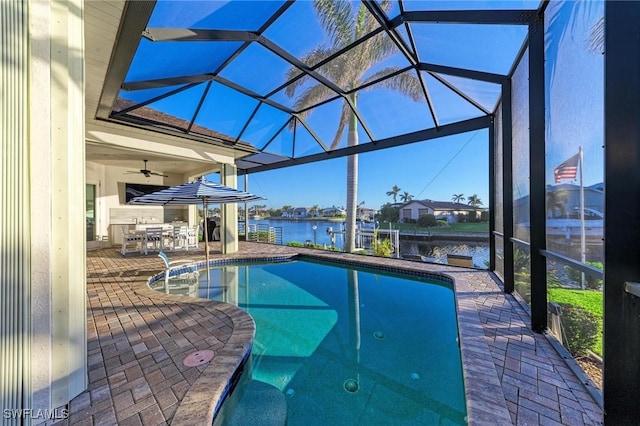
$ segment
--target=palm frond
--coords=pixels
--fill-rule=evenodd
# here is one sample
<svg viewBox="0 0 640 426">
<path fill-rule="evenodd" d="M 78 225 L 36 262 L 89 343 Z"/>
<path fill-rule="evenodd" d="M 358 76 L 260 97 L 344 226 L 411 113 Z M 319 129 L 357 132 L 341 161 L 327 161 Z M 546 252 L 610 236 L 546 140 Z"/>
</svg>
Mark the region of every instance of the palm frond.
<svg viewBox="0 0 640 426">
<path fill-rule="evenodd" d="M 348 51 L 321 68 L 320 71 L 332 81 L 346 90 L 350 90 L 361 85 L 361 81 L 365 73 L 375 65 L 392 55 L 396 53 L 395 46 L 391 40 L 381 34 L 379 34 Z"/>
<path fill-rule="evenodd" d="M 334 150 L 339 145 L 342 135 L 347 124 L 351 118 L 353 114 L 353 112 L 346 101 L 343 101 L 343 104 L 337 130 L 333 140 L 330 146 L 330 150 Z"/>
<path fill-rule="evenodd" d="M 321 84 L 317 84 L 306 89 L 297 99 L 293 108 L 298 111 L 303 110 L 299 114 L 301 118 L 305 118 L 310 112 L 309 108 L 331 98 L 336 96 L 337 94 L 327 87 Z"/>
<path fill-rule="evenodd" d="M 560 49 L 562 44 L 566 38 L 572 38 L 580 36 L 579 31 L 581 22 L 588 22 L 600 13 L 601 4 L 598 2 L 582 1 L 568 2 L 550 3 L 554 7 L 544 13 L 550 16 L 548 25 L 545 31 L 545 57 L 547 57 L 550 70 L 547 74 L 549 80 L 547 83 L 551 88 L 555 79 L 556 64 L 560 53 Z M 594 36 L 597 37 L 594 33 L 599 27 L 598 21 L 591 30 L 590 41 L 590 47 L 592 51 L 597 51 L 597 43 L 594 47 Z M 604 41 L 604 32 L 602 32 L 602 41 Z M 599 18 L 604 22 L 603 18 Z"/>
<path fill-rule="evenodd" d="M 316 64 L 324 59 L 334 53 L 333 49 L 326 48 L 322 46 L 318 46 L 299 60 L 306 64 Z M 285 94 L 290 97 L 294 96 L 297 89 L 302 86 L 310 80 L 315 81 L 308 75 L 302 76 L 304 77 L 299 78 L 290 84 L 285 88 Z M 286 73 L 286 81 L 290 81 L 303 72 L 295 67 L 291 67 Z"/>
<path fill-rule="evenodd" d="M 354 37 L 353 42 L 368 33 L 370 31 L 367 31 L 368 27 L 371 26 L 371 21 L 376 22 L 373 16 L 369 12 L 367 8 L 361 3 L 357 11 L 355 19 L 354 31 Z"/>
<path fill-rule="evenodd" d="M 335 46 L 344 47 L 353 41 L 352 36 L 351 5 L 348 1 L 340 0 L 314 0 L 313 5 L 322 26 L 327 32 L 331 40 L 333 40 Z"/>
<path fill-rule="evenodd" d="M 353 82 L 358 80 L 362 72 L 362 70 L 358 68 L 356 57 L 343 54 L 333 60 L 327 64 L 318 69 L 321 74 L 342 88 L 350 88 L 353 86 Z"/>
<path fill-rule="evenodd" d="M 600 17 L 598 21 L 592 28 L 590 32 L 589 41 L 589 50 L 597 53 L 604 54 L 605 30 L 605 21 L 604 17 Z"/>
<path fill-rule="evenodd" d="M 416 102 L 425 102 L 425 98 L 423 88 L 418 77 L 414 73 L 413 71 L 408 71 L 383 80 L 377 84 L 368 87 L 361 90 L 366 91 L 381 87 L 393 90 L 409 97 Z M 366 79 L 363 84 L 374 81 L 399 70 L 399 67 L 387 67 L 375 73 Z"/>
<path fill-rule="evenodd" d="M 380 25 L 373 15 L 373 14 L 369 13 L 368 9 L 362 4 L 361 9 L 365 9 L 366 13 L 365 19 L 363 21 L 362 33 L 361 36 L 366 34 L 372 31 L 380 26 Z M 389 7 L 387 4 L 387 10 Z M 382 9 L 386 12 L 384 8 Z"/>
<path fill-rule="evenodd" d="M 399 52 L 394 42 L 390 39 L 386 33 L 382 32 L 366 42 L 365 43 L 365 49 L 363 53 L 363 58 L 367 63 L 374 64 L 378 63 Z"/>
</svg>

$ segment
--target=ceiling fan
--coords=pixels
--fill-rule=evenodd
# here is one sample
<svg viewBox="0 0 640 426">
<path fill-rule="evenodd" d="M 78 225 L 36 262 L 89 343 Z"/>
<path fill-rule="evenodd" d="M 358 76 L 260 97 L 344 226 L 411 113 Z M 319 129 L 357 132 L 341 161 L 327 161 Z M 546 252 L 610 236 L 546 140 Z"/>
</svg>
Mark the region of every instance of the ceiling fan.
<svg viewBox="0 0 640 426">
<path fill-rule="evenodd" d="M 149 160 L 143 160 L 144 162 L 144 168 L 138 171 L 127 171 L 128 175 L 130 173 L 140 173 L 144 175 L 146 177 L 155 176 L 168 177 L 168 175 L 152 171 L 148 169 L 147 168 L 147 161 Z"/>
</svg>

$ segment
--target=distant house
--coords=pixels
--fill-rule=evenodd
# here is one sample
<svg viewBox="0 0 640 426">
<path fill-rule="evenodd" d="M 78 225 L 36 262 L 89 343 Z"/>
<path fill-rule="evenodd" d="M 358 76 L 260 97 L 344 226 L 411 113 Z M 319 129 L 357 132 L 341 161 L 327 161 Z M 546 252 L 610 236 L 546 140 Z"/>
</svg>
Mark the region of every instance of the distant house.
<svg viewBox="0 0 640 426">
<path fill-rule="evenodd" d="M 345 216 L 346 214 L 346 210 L 333 206 L 329 207 L 322 210 L 322 216 L 327 217 Z"/>
<path fill-rule="evenodd" d="M 428 200 L 413 200 L 401 206 L 399 210 L 400 221 L 403 222 L 407 220 L 417 220 L 422 214 L 433 214 L 439 220 L 447 220 L 448 223 L 456 223 L 459 212 L 466 214 L 471 211 L 482 211 L 488 209 L 479 207 L 475 208 L 466 204 L 441 201 Z"/>
<path fill-rule="evenodd" d="M 358 209 L 357 219 L 363 221 L 373 221 L 378 211 L 377 210 L 364 207 L 362 207 Z"/>
<path fill-rule="evenodd" d="M 291 208 L 287 210 L 286 210 L 282 213 L 282 217 L 286 218 L 290 218 L 294 219 L 308 217 L 310 209 L 309 209 L 305 207 L 294 207 L 296 208 Z"/>
<path fill-rule="evenodd" d="M 561 184 L 557 185 L 549 185 L 546 189 L 546 200 L 547 218 L 559 219 L 564 218 L 575 218 L 579 217 L 580 201 L 580 186 L 572 184 Z M 584 187 L 584 204 L 586 212 L 593 211 L 601 214 L 604 210 L 604 190 L 603 183 L 597 183 L 593 185 Z M 529 195 L 514 200 L 514 223 L 527 223 L 529 220 Z"/>
</svg>

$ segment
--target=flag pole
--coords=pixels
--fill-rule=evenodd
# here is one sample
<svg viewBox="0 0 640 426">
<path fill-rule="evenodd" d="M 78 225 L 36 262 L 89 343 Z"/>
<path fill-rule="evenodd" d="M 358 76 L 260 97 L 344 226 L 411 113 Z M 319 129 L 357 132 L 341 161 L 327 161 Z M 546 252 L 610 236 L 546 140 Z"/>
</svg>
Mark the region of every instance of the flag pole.
<svg viewBox="0 0 640 426">
<path fill-rule="evenodd" d="M 580 215 L 581 237 L 580 245 L 581 255 L 581 262 L 584 264 L 586 261 L 585 222 L 584 213 L 585 203 L 584 194 L 583 171 L 583 150 L 581 146 L 579 148 L 579 154 L 580 192 Z M 585 287 L 585 276 L 584 271 L 581 275 L 581 288 L 584 289 Z"/>
</svg>

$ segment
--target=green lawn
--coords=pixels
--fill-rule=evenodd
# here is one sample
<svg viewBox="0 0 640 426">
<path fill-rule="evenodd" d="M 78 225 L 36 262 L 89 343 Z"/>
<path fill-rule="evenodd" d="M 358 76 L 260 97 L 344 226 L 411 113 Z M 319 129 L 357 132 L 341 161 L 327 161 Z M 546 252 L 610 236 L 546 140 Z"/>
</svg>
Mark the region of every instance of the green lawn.
<svg viewBox="0 0 640 426">
<path fill-rule="evenodd" d="M 393 230 L 407 231 L 426 232 L 445 233 L 468 232 L 489 233 L 489 225 L 486 223 L 455 223 L 448 226 L 424 228 L 414 223 L 392 223 L 391 225 Z M 388 229 L 390 224 L 385 222 L 380 224 L 380 227 L 384 229 Z"/>
<path fill-rule="evenodd" d="M 557 287 L 548 287 L 548 300 L 554 302 L 564 304 L 568 304 L 583 308 L 597 316 L 598 320 L 598 332 L 597 339 L 592 350 L 599 355 L 602 355 L 603 316 L 603 295 L 602 291 L 594 290 L 587 290 L 569 289 Z"/>
</svg>

